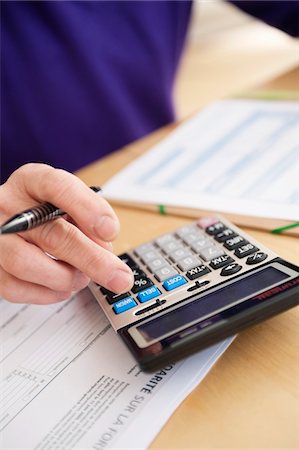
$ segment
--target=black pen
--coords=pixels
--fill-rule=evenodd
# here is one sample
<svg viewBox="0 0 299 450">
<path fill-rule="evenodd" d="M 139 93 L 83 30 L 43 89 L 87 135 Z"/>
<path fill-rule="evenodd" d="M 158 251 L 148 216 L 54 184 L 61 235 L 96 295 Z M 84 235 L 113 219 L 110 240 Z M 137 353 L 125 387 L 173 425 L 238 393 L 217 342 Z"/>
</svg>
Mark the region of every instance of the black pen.
<svg viewBox="0 0 299 450">
<path fill-rule="evenodd" d="M 44 203 L 37 206 L 26 210 L 12 217 L 0 226 L 0 234 L 5 234 L 16 233 L 29 230 L 41 225 L 58 217 L 66 214 L 63 210 L 50 203 Z M 95 192 L 101 191 L 101 187 L 91 186 L 89 187 Z"/>
</svg>

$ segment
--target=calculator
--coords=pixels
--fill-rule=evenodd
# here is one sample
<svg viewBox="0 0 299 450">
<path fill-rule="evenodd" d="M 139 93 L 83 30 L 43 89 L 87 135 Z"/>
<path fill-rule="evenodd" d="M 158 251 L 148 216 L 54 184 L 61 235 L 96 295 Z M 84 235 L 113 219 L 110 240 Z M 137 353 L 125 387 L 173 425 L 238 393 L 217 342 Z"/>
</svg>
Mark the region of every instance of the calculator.
<svg viewBox="0 0 299 450">
<path fill-rule="evenodd" d="M 152 372 L 205 348 L 239 332 L 244 329 L 297 305 L 299 296 L 299 268 L 277 256 L 274 252 L 255 240 L 224 218 L 209 217 L 200 219 L 143 244 L 119 256 L 132 269 L 134 276 L 134 284 L 130 292 L 116 294 L 91 281 L 90 288 L 113 327 L 123 340 L 134 356 L 143 371 Z"/>
</svg>

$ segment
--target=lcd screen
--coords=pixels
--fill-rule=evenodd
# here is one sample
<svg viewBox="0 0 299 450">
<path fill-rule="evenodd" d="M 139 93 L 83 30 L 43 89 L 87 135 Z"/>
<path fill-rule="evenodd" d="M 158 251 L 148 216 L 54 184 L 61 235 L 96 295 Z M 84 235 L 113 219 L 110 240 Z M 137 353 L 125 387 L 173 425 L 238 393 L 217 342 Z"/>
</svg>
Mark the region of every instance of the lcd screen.
<svg viewBox="0 0 299 450">
<path fill-rule="evenodd" d="M 224 309 L 228 308 L 247 297 L 264 290 L 288 278 L 289 275 L 273 267 L 268 267 L 262 270 L 237 281 L 233 282 L 229 285 L 201 297 L 196 298 L 191 302 L 185 305 L 156 318 L 141 324 L 136 328 L 147 342 L 161 337 L 173 331 L 181 328 L 197 320 L 201 320 L 202 318 L 218 312 Z"/>
</svg>

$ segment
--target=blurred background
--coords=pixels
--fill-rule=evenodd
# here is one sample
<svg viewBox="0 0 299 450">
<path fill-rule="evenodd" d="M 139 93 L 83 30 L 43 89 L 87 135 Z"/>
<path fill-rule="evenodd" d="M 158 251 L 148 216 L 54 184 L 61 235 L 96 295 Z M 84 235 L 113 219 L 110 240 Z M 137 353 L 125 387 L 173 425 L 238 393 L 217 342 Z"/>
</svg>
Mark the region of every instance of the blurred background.
<svg viewBox="0 0 299 450">
<path fill-rule="evenodd" d="M 183 59 L 180 67 L 175 90 L 175 100 L 178 118 L 183 118 L 211 102 L 252 88 L 268 80 L 299 64 L 299 40 L 293 38 L 278 30 L 264 24 L 243 13 L 232 5 L 226 3 L 222 0 L 194 0 L 193 15 Z"/>
</svg>

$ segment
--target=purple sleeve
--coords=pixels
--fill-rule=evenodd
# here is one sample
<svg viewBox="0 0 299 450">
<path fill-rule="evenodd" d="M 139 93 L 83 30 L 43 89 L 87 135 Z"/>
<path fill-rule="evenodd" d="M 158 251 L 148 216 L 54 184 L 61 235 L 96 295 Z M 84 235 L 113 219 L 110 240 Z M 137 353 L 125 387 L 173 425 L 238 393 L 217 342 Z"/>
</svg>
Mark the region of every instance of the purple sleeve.
<svg viewBox="0 0 299 450">
<path fill-rule="evenodd" d="M 299 0 L 291 1 L 286 0 L 278 1 L 241 1 L 239 0 L 235 1 L 229 1 L 245 12 L 257 18 L 274 27 L 278 28 L 294 37 L 299 36 Z"/>
</svg>

